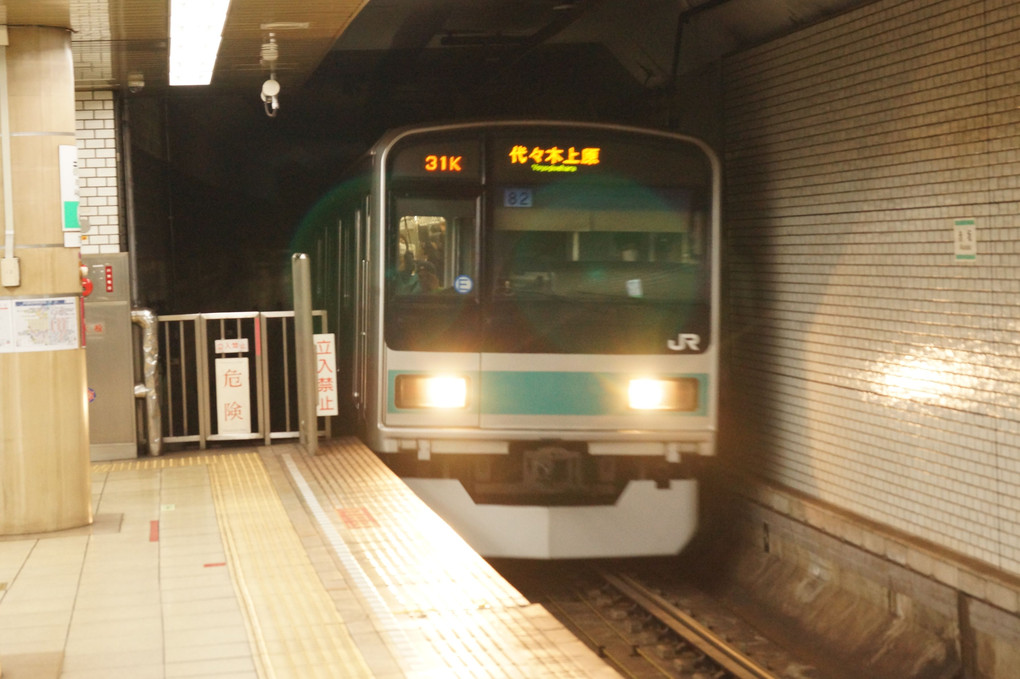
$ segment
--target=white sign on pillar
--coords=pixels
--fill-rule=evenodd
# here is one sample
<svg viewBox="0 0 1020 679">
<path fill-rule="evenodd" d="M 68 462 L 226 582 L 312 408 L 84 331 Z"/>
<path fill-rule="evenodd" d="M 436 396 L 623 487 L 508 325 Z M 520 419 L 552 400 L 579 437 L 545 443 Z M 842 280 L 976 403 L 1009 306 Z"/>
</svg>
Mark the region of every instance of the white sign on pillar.
<svg viewBox="0 0 1020 679">
<path fill-rule="evenodd" d="M 335 342 L 335 334 L 330 333 L 326 334 L 317 334 L 313 336 L 316 353 L 317 404 L 316 409 L 317 416 L 333 416 L 338 415 L 337 382 Z"/>
<path fill-rule="evenodd" d="M 61 206 L 62 229 L 66 247 L 81 247 L 81 225 L 79 217 L 79 210 L 80 202 L 78 180 L 78 155 L 76 145 L 58 145 L 58 160 Z"/>
<path fill-rule="evenodd" d="M 215 365 L 217 415 L 218 433 L 230 435 L 251 434 L 252 428 L 249 388 L 249 373 L 248 358 L 216 358 Z"/>
</svg>

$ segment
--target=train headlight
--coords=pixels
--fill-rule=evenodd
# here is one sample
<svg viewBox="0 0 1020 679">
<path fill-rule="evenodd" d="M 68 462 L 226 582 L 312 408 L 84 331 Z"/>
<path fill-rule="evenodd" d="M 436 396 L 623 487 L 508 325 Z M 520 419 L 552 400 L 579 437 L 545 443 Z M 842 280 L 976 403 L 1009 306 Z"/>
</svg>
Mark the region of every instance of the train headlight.
<svg viewBox="0 0 1020 679">
<path fill-rule="evenodd" d="M 630 408 L 636 410 L 693 411 L 698 408 L 698 380 L 693 378 L 660 379 L 642 378 L 630 380 L 628 394 Z"/>
<path fill-rule="evenodd" d="M 453 409 L 467 407 L 467 379 L 462 377 L 439 375 L 397 375 L 395 382 L 395 404 L 397 408 L 440 408 Z"/>
</svg>

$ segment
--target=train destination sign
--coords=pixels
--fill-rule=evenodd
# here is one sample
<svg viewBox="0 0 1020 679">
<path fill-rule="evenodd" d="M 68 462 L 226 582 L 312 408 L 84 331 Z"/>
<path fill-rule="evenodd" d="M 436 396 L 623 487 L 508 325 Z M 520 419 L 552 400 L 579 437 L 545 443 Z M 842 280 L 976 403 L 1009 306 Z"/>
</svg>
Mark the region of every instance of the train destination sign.
<svg viewBox="0 0 1020 679">
<path fill-rule="evenodd" d="M 511 164 L 518 165 L 530 165 L 532 170 L 536 172 L 576 172 L 579 166 L 590 166 L 599 165 L 601 161 L 600 155 L 601 147 L 585 147 L 579 148 L 572 146 L 564 148 L 554 145 L 546 147 L 542 146 L 528 146 L 520 144 L 514 144 L 508 154 Z"/>
</svg>

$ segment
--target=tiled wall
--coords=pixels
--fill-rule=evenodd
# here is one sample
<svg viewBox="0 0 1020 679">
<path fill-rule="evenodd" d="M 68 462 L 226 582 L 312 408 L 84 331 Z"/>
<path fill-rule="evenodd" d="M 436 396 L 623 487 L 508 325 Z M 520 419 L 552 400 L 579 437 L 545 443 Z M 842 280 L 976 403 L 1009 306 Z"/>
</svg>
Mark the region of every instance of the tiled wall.
<svg viewBox="0 0 1020 679">
<path fill-rule="evenodd" d="M 120 242 L 121 224 L 121 211 L 119 203 L 119 180 L 117 140 L 115 125 L 115 104 L 112 91 L 76 91 L 76 132 L 78 152 L 79 217 L 88 220 L 89 228 L 83 231 L 81 253 L 88 254 L 119 252 L 123 249 Z"/>
<path fill-rule="evenodd" d="M 1020 100 L 1020 5 L 1011 0 L 883 0 L 726 59 L 723 74 L 725 124 L 728 406 L 742 417 L 731 420 L 724 452 L 769 480 L 1011 574 L 1020 574 Z M 964 236 L 976 237 L 976 259 L 966 259 Z"/>
</svg>

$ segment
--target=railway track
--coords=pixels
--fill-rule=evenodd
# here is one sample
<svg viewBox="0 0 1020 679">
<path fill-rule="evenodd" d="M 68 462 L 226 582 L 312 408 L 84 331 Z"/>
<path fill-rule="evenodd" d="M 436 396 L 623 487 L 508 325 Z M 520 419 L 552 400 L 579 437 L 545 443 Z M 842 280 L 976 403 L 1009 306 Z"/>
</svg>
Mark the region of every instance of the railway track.
<svg viewBox="0 0 1020 679">
<path fill-rule="evenodd" d="M 567 565 L 546 565 L 526 574 L 504 570 L 505 576 L 533 601 L 541 603 L 623 675 L 633 679 L 669 678 L 686 679 L 820 679 L 821 675 L 813 667 L 798 661 L 710 597 L 684 583 L 655 579 L 654 584 L 623 569 L 583 562 Z"/>
<path fill-rule="evenodd" d="M 657 621 L 676 635 L 676 641 L 691 648 L 699 663 L 708 667 L 714 665 L 719 667 L 711 676 L 723 676 L 738 679 L 778 679 L 776 675 L 736 648 L 725 638 L 719 635 L 659 593 L 649 588 L 639 581 L 629 576 L 602 572 L 602 577 L 623 595 L 637 604 Z"/>
</svg>

